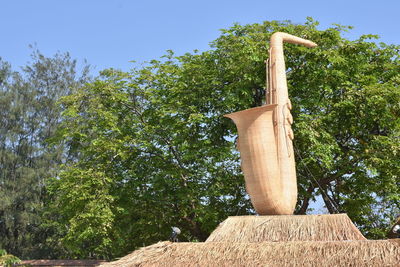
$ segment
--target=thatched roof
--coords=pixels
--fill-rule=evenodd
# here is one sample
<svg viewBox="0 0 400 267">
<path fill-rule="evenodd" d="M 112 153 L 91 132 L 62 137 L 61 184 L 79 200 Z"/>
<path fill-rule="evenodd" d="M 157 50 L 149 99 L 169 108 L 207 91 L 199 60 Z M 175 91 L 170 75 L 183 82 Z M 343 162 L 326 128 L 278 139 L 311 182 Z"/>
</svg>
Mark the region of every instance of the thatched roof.
<svg viewBox="0 0 400 267">
<path fill-rule="evenodd" d="M 400 242 L 396 240 L 381 240 L 377 241 L 310 241 L 274 242 L 248 243 L 223 243 L 219 242 L 199 243 L 181 243 L 161 242 L 138 250 L 114 262 L 100 265 L 104 267 L 119 266 L 230 266 L 322 266 L 399 266 L 400 258 Z"/>
<path fill-rule="evenodd" d="M 376 266 L 399 266 L 400 260 L 400 239 L 386 240 L 366 240 L 345 213 L 336 215 L 274 216 L 244 216 L 230 217 L 217 228 L 204 243 L 180 243 L 162 242 L 137 250 L 115 262 L 107 263 L 100 266 L 247 266 Z"/>
<path fill-rule="evenodd" d="M 229 217 L 216 228 L 205 242 L 253 242 L 276 241 L 328 241 L 351 240 L 367 240 L 355 226 L 346 214 L 328 214 L 326 215 L 295 215 L 259 216 L 239 216 Z"/>
</svg>

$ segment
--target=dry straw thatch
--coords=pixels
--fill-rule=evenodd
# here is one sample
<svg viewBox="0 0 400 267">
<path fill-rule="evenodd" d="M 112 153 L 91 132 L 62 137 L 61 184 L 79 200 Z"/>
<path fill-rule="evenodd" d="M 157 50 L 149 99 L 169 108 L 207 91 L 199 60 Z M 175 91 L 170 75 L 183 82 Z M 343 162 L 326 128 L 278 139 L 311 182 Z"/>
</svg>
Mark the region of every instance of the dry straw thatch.
<svg viewBox="0 0 400 267">
<path fill-rule="evenodd" d="M 332 215 L 291 215 L 269 216 L 239 216 L 229 217 L 216 228 L 205 242 L 253 242 L 276 241 L 328 241 L 351 240 L 367 240 L 354 225 L 347 214 L 338 214 Z"/>
<path fill-rule="evenodd" d="M 230 217 L 217 228 L 204 243 L 181 243 L 161 242 L 138 250 L 114 262 L 103 264 L 102 267 L 121 266 L 255 266 L 390 266 L 399 266 L 400 260 L 400 240 L 366 240 L 353 224 L 346 214 L 337 214 L 335 215 L 277 216 L 244 216 Z"/>
<path fill-rule="evenodd" d="M 400 241 L 392 240 L 365 241 L 302 241 L 280 242 L 242 243 L 224 243 L 220 242 L 198 243 L 181 243 L 161 242 L 151 246 L 140 249 L 126 256 L 115 262 L 100 265 L 104 267 L 119 266 L 247 266 L 360 266 L 399 266 L 400 260 Z"/>
</svg>

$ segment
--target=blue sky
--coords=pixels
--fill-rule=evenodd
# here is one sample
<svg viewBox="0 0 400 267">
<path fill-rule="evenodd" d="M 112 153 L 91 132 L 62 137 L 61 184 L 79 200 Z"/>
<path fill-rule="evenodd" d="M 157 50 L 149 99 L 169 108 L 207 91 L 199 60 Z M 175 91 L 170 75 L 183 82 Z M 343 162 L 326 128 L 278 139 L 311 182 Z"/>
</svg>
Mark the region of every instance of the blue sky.
<svg viewBox="0 0 400 267">
<path fill-rule="evenodd" d="M 183 1 L 179 0 L 160 1 L 150 0 L 145 1 L 125 0 L 0 0 L 0 22 L 2 26 L 0 48 L 0 57 L 9 62 L 15 67 L 22 66 L 28 61 L 31 51 L 28 46 L 34 43 L 48 57 L 58 51 L 71 53 L 72 57 L 81 60 L 85 59 L 95 67 L 94 74 L 101 69 L 111 67 L 127 70 L 132 66 L 131 59 L 140 62 L 160 57 L 168 49 L 175 51 L 178 55 L 198 49 L 202 51 L 207 50 L 210 42 L 219 36 L 219 29 L 230 27 L 235 22 L 243 24 L 261 22 L 265 20 L 290 20 L 295 23 L 303 23 L 306 17 L 310 16 L 319 21 L 321 30 L 334 23 L 353 26 L 356 28 L 346 37 L 353 39 L 362 34 L 379 34 L 383 42 L 400 44 L 399 0 L 364 1 L 354 0 L 343 1 L 305 0 L 292 1 L 250 0 L 246 1 L 224 0 Z"/>
</svg>

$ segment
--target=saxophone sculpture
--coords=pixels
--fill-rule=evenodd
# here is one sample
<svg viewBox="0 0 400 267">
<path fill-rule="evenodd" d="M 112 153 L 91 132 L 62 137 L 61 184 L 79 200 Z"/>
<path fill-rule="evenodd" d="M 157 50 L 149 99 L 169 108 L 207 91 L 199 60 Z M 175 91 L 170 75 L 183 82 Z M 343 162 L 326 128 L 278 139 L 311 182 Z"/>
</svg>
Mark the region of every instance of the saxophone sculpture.
<svg viewBox="0 0 400 267">
<path fill-rule="evenodd" d="M 316 47 L 315 43 L 286 33 L 276 32 L 271 36 L 269 53 L 267 81 L 266 105 L 245 110 L 225 115 L 233 120 L 237 127 L 239 137 L 237 143 L 241 158 L 241 167 L 245 177 L 246 189 L 249 194 L 254 208 L 261 215 L 286 215 L 293 214 L 297 200 L 297 186 L 294 153 L 292 141 L 294 137 L 291 127 L 293 120 L 291 113 L 291 103 L 288 97 L 288 93 L 283 48 L 283 42 L 303 45 L 307 47 Z"/>
</svg>

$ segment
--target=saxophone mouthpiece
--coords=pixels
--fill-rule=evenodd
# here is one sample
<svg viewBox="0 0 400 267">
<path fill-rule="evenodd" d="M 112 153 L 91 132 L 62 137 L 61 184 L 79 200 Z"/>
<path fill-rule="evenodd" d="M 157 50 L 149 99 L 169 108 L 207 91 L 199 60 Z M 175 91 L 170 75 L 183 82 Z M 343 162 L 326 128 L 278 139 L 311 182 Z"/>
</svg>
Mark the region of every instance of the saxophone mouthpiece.
<svg viewBox="0 0 400 267">
<path fill-rule="evenodd" d="M 306 44 L 305 42 L 304 45 L 305 46 L 311 48 L 319 46 L 317 44 L 311 41 L 307 40 Z"/>
<path fill-rule="evenodd" d="M 317 45 L 317 44 L 309 40 L 304 39 L 287 33 L 281 32 L 275 32 L 273 35 L 272 33 L 270 45 L 272 47 L 281 47 L 283 42 L 286 42 L 294 44 L 299 44 L 310 48 L 318 46 Z"/>
</svg>

